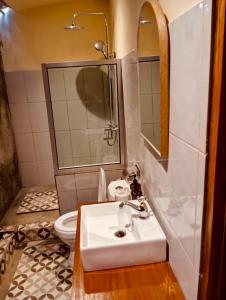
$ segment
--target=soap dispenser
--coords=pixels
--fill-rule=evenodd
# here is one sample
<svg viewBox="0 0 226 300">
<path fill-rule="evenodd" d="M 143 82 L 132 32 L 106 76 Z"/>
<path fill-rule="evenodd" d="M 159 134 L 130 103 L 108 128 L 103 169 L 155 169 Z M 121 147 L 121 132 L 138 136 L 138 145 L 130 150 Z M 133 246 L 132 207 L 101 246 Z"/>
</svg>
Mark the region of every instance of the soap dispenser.
<svg viewBox="0 0 226 300">
<path fill-rule="evenodd" d="M 139 197 L 143 196 L 142 189 L 141 190 L 141 185 L 136 178 L 136 176 L 135 174 L 133 181 L 130 185 L 131 192 L 131 196 L 133 200 L 137 199 Z"/>
</svg>

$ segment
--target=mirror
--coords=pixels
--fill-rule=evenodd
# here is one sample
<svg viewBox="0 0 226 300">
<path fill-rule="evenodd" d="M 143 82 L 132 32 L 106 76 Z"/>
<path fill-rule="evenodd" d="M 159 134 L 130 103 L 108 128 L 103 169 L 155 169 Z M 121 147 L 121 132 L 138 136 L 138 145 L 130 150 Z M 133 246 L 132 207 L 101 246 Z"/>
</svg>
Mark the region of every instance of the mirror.
<svg viewBox="0 0 226 300">
<path fill-rule="evenodd" d="M 169 121 L 169 52 L 168 29 L 167 22 L 162 10 L 157 1 L 151 0 L 143 4 L 140 15 L 138 30 L 138 50 L 139 72 L 140 109 L 141 119 L 141 134 L 157 155 L 168 158 Z"/>
</svg>

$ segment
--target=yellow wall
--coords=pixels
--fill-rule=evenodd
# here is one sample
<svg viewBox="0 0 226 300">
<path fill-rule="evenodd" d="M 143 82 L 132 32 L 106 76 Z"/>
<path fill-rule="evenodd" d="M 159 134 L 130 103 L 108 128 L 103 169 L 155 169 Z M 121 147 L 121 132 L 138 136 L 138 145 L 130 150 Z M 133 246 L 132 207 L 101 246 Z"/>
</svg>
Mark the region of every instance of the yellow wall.
<svg viewBox="0 0 226 300">
<path fill-rule="evenodd" d="M 78 11 L 101 11 L 107 13 L 110 18 L 110 22 L 114 27 L 114 31 L 110 30 L 114 36 L 113 45 L 118 57 L 122 57 L 130 52 L 137 47 L 137 27 L 140 10 L 145 0 L 110 0 L 111 4 L 111 10 L 109 10 L 109 0 L 77 0 L 24 10 L 17 12 L 11 10 L 4 16 L 0 15 L 0 29 L 4 47 L 3 52 L 3 56 L 4 66 L 6 71 L 36 69 L 40 68 L 41 63 L 46 62 L 71 61 L 76 60 L 99 59 L 103 58 L 102 54 L 95 51 L 93 45 L 96 40 L 105 38 L 103 22 L 102 17 L 80 17 L 79 22 L 86 25 L 86 29 L 79 31 L 66 31 L 62 28 L 70 22 L 73 12 Z M 160 3 L 167 17 L 171 21 L 201 0 L 159 0 Z"/>
<path fill-rule="evenodd" d="M 92 11 L 109 13 L 109 2 L 106 0 L 77 0 L 58 4 L 39 7 L 16 12 L 12 10 L 8 11 L 5 16 L 0 16 L 0 29 L 4 47 L 3 52 L 4 67 L 6 71 L 18 70 L 39 69 L 42 63 L 94 59 L 99 59 L 104 57 L 94 49 L 94 42 L 99 39 L 105 40 L 105 30 L 103 18 L 98 16 L 82 17 L 78 19 L 79 23 L 85 25 L 86 29 L 78 31 L 68 31 L 63 29 L 65 25 L 70 25 L 72 14 L 76 11 Z"/>
<path fill-rule="evenodd" d="M 147 24 L 141 25 L 139 26 L 138 41 L 138 57 L 156 56 L 160 54 L 159 41 L 158 30 L 156 18 L 153 10 L 151 5 L 149 3 L 145 3 L 142 9 L 140 17 L 141 19 L 150 20 L 152 24 Z"/>
<path fill-rule="evenodd" d="M 141 0 L 110 0 L 112 14 L 114 15 L 114 35 L 113 42 L 114 48 L 117 54 L 117 57 L 121 58 L 131 52 L 132 50 L 137 49 L 137 28 L 140 11 L 143 4 L 149 1 Z M 173 21 L 176 17 L 184 13 L 194 5 L 202 1 L 200 0 L 159 0 L 159 2 L 162 7 L 164 12 L 167 17 L 169 22 Z"/>
</svg>

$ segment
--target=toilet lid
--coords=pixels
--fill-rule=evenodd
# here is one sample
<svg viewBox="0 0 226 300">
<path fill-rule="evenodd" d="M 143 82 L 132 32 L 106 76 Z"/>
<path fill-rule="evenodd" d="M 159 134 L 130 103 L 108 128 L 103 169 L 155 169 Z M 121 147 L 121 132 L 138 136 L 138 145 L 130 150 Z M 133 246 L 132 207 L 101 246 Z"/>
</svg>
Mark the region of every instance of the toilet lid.
<svg viewBox="0 0 226 300">
<path fill-rule="evenodd" d="M 59 217 L 55 222 L 54 226 L 56 230 L 56 231 L 63 232 L 71 232 L 76 231 L 77 219 L 78 211 L 74 211 L 65 214 Z"/>
</svg>

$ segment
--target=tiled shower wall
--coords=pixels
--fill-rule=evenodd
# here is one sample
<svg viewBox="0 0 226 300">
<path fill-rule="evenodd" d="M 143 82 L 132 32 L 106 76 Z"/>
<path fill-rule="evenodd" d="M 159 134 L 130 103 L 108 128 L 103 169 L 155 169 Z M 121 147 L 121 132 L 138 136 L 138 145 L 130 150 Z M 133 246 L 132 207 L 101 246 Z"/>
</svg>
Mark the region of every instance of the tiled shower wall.
<svg viewBox="0 0 226 300">
<path fill-rule="evenodd" d="M 105 163 L 119 160 L 118 153 L 118 141 L 112 146 L 108 146 L 106 140 L 104 140 L 105 134 L 104 128 L 106 128 L 110 121 L 110 113 L 108 87 L 107 66 L 95 67 L 78 67 L 54 68 L 49 70 L 50 88 L 52 103 L 57 146 L 59 163 L 60 167 L 76 166 L 86 164 Z"/>
<path fill-rule="evenodd" d="M 55 183 L 54 176 L 53 163 L 50 139 L 45 96 L 44 91 L 42 75 L 41 71 L 36 70 L 34 71 L 24 71 L 10 72 L 6 73 L 7 86 L 14 133 L 16 138 L 16 145 L 19 159 L 19 163 L 23 187 L 54 184 Z M 66 175 L 56 176 L 56 181 L 59 199 L 61 213 L 65 213 L 73 210 L 77 208 L 78 203 L 89 201 L 97 201 L 98 189 L 98 173 L 84 173 L 86 174 Z M 56 85 L 55 97 L 54 101 L 67 106 L 68 102 L 72 105 L 69 110 L 71 114 L 71 119 L 67 117 L 66 122 L 72 121 L 71 126 L 78 115 L 78 107 L 73 108 L 73 100 L 69 101 L 57 101 L 57 92 L 59 98 L 61 85 Z M 122 174 L 122 170 L 106 171 L 107 182 L 119 178 Z M 94 124 L 99 121 L 95 119 L 95 116 L 90 116 L 90 122 Z M 93 136 L 96 140 L 97 146 L 99 145 L 97 136 Z M 59 118 L 61 112 L 63 116 L 63 110 L 59 112 Z M 68 81 L 69 88 L 70 81 Z M 63 88 L 65 92 L 64 84 Z"/>
<path fill-rule="evenodd" d="M 141 130 L 145 137 L 147 137 L 154 145 L 158 149 L 160 149 L 160 89 L 160 76 L 159 72 L 160 68 L 160 64 L 159 61 L 151 61 L 139 63 L 139 78 L 140 88 L 141 114 Z"/>
<path fill-rule="evenodd" d="M 54 177 L 53 164 L 48 124 L 46 104 L 41 70 L 36 70 L 32 71 L 24 71 L 6 72 L 6 81 L 10 108 L 14 133 L 16 141 L 16 145 L 22 182 L 22 186 L 26 187 L 33 186 L 54 184 Z"/>
<path fill-rule="evenodd" d="M 124 93 L 128 160 L 132 162 L 139 160 L 143 174 L 146 193 L 151 200 L 153 208 L 166 233 L 169 246 L 169 262 L 182 288 L 186 299 L 193 300 L 197 299 L 199 277 L 201 238 L 204 190 L 205 170 L 207 151 L 206 147 L 207 139 L 209 75 L 210 61 L 211 17 L 211 0 L 201 1 L 201 2 L 169 24 L 171 61 L 170 62 L 170 124 L 169 147 L 169 159 L 165 160 L 153 155 L 151 149 L 140 136 L 139 108 L 138 97 L 139 91 L 136 83 L 137 77 L 136 53 L 131 53 L 123 59 L 123 69 Z"/>
</svg>

